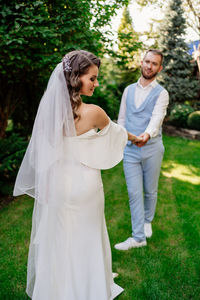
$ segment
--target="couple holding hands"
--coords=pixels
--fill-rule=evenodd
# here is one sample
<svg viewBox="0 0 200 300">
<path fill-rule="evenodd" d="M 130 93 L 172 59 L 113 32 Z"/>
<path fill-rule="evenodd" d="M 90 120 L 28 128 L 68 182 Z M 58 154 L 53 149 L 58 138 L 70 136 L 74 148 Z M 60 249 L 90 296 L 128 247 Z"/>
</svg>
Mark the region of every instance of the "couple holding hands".
<svg viewBox="0 0 200 300">
<path fill-rule="evenodd" d="M 149 49 L 146 53 L 141 64 L 141 76 L 137 83 L 131 84 L 124 90 L 117 124 L 111 121 L 105 112 L 99 106 L 84 103 L 80 95 L 91 96 L 98 85 L 98 73 L 101 61 L 92 53 L 82 50 L 69 52 L 56 67 L 50 77 L 47 88 L 41 100 L 35 121 L 30 142 L 18 173 L 14 190 L 14 195 L 28 194 L 35 199 L 32 222 L 31 240 L 29 250 L 26 294 L 34 300 L 112 300 L 124 290 L 113 282 L 111 252 L 104 214 L 104 194 L 100 170 L 111 168 L 123 159 L 125 176 L 128 190 L 132 227 L 132 235 L 125 241 L 113 246 L 119 250 L 127 250 L 131 248 L 146 246 L 146 238 L 151 237 L 152 233 L 151 223 L 155 212 L 159 174 L 164 151 L 161 128 L 168 104 L 168 92 L 156 82 L 156 76 L 162 69 L 162 63 L 163 57 L 161 51 Z"/>
</svg>

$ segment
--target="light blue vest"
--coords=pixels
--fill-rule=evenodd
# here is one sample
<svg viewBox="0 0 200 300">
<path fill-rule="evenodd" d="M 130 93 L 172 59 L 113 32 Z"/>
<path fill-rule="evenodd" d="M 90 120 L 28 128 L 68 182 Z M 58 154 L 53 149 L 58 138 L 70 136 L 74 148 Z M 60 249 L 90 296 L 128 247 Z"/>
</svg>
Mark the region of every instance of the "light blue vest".
<svg viewBox="0 0 200 300">
<path fill-rule="evenodd" d="M 159 96 L 161 92 L 164 88 L 161 85 L 157 84 L 151 91 L 143 102 L 139 108 L 136 108 L 135 103 L 135 90 L 137 83 L 136 83 L 129 85 L 126 101 L 126 117 L 125 128 L 130 132 L 136 135 L 139 135 L 145 131 L 150 121 L 154 107 Z M 154 143 L 158 140 L 162 139 L 162 129 L 160 128 L 159 134 L 154 138 L 150 139 L 147 143 L 148 144 Z M 128 142 L 128 145 L 131 145 L 131 142 Z M 133 145 L 134 146 L 133 148 L 137 147 Z"/>
</svg>

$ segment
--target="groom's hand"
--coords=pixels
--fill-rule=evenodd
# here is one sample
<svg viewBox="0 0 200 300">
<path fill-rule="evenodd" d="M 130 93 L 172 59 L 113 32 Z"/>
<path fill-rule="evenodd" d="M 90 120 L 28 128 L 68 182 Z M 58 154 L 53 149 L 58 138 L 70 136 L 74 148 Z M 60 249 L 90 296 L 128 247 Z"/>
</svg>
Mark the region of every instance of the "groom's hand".
<svg viewBox="0 0 200 300">
<path fill-rule="evenodd" d="M 134 144 L 138 143 L 136 142 L 141 142 L 142 141 L 142 137 L 137 136 L 129 132 L 127 132 L 128 134 L 128 140 L 132 142 Z"/>
<path fill-rule="evenodd" d="M 145 145 L 148 141 L 150 139 L 150 135 L 147 133 L 143 133 L 141 134 L 140 135 L 141 139 L 142 137 L 142 141 L 138 142 L 136 142 L 136 146 L 141 147 Z"/>
</svg>

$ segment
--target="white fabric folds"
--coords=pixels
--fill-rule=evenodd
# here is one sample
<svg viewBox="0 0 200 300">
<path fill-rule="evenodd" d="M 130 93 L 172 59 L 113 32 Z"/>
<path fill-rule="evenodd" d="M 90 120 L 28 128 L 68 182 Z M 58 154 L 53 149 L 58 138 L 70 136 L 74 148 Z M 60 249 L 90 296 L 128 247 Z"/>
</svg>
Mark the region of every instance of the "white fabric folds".
<svg viewBox="0 0 200 300">
<path fill-rule="evenodd" d="M 104 195 L 100 169 L 110 168 L 117 164 L 123 157 L 123 150 L 127 141 L 127 134 L 125 129 L 111 121 L 103 130 L 97 132 L 93 129 L 80 136 L 76 136 L 76 134 L 70 101 L 62 68 L 62 64 L 58 64 L 51 76 L 46 90 L 40 104 L 36 118 L 31 139 L 17 177 L 14 190 L 15 196 L 25 193 L 35 198 L 34 208 L 32 220 L 32 230 L 29 250 L 26 293 L 34 300 L 112 300 L 124 290 L 113 282 L 111 252 L 104 214 Z"/>
<path fill-rule="evenodd" d="M 79 154 L 80 160 L 83 164 L 93 168 L 100 169 L 107 169 L 111 168 L 117 164 L 122 160 L 123 156 L 124 145 L 126 145 L 127 141 L 127 134 L 125 129 L 121 126 L 111 121 L 102 131 L 97 132 L 93 129 L 86 134 L 80 135 L 82 136 L 77 137 L 81 142 L 81 150 Z"/>
</svg>

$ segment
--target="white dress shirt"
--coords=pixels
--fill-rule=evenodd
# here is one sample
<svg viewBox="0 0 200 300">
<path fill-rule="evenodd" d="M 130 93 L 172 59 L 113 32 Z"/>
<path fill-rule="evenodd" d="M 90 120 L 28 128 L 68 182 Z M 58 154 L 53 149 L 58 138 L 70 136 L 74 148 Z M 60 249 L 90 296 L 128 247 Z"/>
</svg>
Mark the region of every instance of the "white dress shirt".
<svg viewBox="0 0 200 300">
<path fill-rule="evenodd" d="M 155 104 L 150 121 L 146 129 L 145 128 L 145 133 L 149 134 L 151 138 L 157 136 L 159 132 L 159 130 L 163 122 L 165 115 L 166 115 L 167 107 L 169 103 L 169 97 L 168 93 L 165 89 L 163 90 L 162 90 Z M 146 98 L 147 96 L 151 91 L 158 83 L 156 80 L 153 81 L 148 85 L 144 87 L 140 84 L 140 79 L 139 79 L 136 86 L 135 93 L 135 102 L 136 108 L 139 108 L 140 106 Z M 123 93 L 120 108 L 118 119 L 118 124 L 123 125 L 121 126 L 125 127 L 126 109 L 126 99 L 128 91 L 128 87 L 126 87 Z"/>
</svg>

